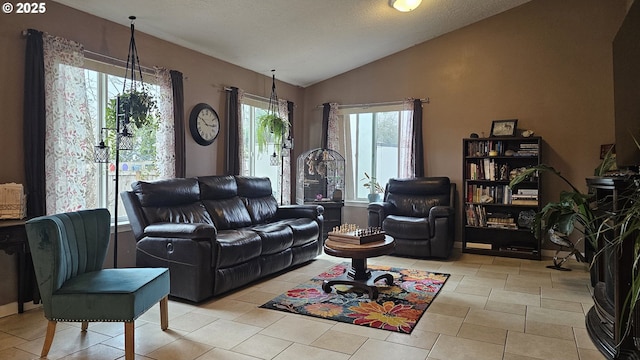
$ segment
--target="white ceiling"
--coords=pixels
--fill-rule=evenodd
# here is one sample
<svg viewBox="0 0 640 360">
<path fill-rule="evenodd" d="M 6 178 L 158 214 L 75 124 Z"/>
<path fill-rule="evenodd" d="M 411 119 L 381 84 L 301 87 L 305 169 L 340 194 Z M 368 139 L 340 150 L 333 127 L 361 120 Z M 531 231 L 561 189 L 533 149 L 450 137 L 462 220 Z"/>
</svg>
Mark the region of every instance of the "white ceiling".
<svg viewBox="0 0 640 360">
<path fill-rule="evenodd" d="M 278 80 L 305 87 L 358 67 L 530 1 L 526 0 L 423 0 L 419 8 L 409 13 L 401 13 L 390 7 L 387 0 L 108 0 L 55 0 L 57 2 L 126 26 L 130 25 L 129 15 L 137 16 L 134 29 L 268 76 L 274 68 Z"/>
</svg>

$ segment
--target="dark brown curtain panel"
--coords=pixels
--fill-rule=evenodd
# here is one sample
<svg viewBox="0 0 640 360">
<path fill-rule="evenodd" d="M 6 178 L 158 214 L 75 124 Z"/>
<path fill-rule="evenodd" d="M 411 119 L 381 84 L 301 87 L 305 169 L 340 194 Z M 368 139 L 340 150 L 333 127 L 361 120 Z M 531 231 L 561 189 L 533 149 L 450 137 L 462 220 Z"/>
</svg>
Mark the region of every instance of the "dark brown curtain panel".
<svg viewBox="0 0 640 360">
<path fill-rule="evenodd" d="M 27 214 L 28 218 L 45 215 L 46 211 L 45 176 L 45 128 L 46 124 L 45 109 L 45 81 L 44 64 L 43 41 L 42 32 L 29 28 L 26 43 L 24 87 L 23 120 L 25 184 L 27 199 Z"/>
<path fill-rule="evenodd" d="M 330 107 L 330 103 L 324 103 L 323 106 L 322 128 L 322 130 L 321 137 L 322 135 L 321 144 L 321 148 L 325 149 L 328 148 L 328 135 L 329 137 L 328 130 L 329 116 L 331 105 Z"/>
<path fill-rule="evenodd" d="M 181 72 L 174 70 L 170 70 L 171 82 L 172 84 L 173 100 L 174 129 L 175 133 L 175 177 L 182 178 L 186 176 L 186 155 L 185 134 L 184 111 L 184 100 L 183 75 Z"/>
<path fill-rule="evenodd" d="M 415 175 L 417 177 L 423 177 L 425 173 L 424 158 L 424 151 L 422 131 L 422 120 L 423 114 L 422 99 L 414 99 L 413 122 L 413 138 L 414 136 L 413 144 Z"/>
<path fill-rule="evenodd" d="M 239 115 L 238 88 L 232 87 L 226 91 L 226 101 L 227 135 L 227 147 L 226 170 L 226 175 L 240 175 L 240 153 L 241 149 L 239 149 L 239 128 L 240 122 Z"/>
</svg>

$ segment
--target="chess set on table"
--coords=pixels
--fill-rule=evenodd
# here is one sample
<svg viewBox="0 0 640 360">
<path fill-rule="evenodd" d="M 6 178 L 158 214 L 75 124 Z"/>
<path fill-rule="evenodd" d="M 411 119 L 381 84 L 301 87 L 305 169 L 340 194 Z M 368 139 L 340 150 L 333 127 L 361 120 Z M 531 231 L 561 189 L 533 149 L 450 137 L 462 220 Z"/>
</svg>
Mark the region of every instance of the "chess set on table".
<svg viewBox="0 0 640 360">
<path fill-rule="evenodd" d="M 333 241 L 335 241 L 353 244 L 363 244 L 378 241 L 383 241 L 385 238 L 385 233 L 381 228 L 377 227 L 360 228 L 354 224 L 344 224 L 334 227 L 328 234 L 328 238 Z"/>
</svg>

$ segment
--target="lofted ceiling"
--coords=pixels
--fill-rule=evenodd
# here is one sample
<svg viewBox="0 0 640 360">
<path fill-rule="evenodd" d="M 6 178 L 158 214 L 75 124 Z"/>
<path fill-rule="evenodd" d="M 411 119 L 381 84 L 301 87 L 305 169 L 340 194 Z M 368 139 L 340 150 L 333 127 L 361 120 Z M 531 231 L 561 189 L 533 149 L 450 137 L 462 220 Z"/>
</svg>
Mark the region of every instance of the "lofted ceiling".
<svg viewBox="0 0 640 360">
<path fill-rule="evenodd" d="M 126 26 L 130 25 L 129 15 L 136 15 L 135 26 L 136 30 L 268 76 L 274 68 L 278 79 L 297 86 L 306 87 L 397 52 L 520 5 L 531 0 L 423 0 L 421 6 L 409 13 L 401 13 L 390 7 L 387 0 L 108 0 L 54 0 L 57 2 Z"/>
</svg>

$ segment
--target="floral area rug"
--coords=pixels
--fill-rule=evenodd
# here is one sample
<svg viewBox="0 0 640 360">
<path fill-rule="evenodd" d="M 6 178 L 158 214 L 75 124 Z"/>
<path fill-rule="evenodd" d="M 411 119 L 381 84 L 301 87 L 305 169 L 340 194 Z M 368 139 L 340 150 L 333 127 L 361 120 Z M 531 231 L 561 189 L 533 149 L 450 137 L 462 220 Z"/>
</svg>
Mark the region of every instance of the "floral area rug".
<svg viewBox="0 0 640 360">
<path fill-rule="evenodd" d="M 392 274 L 394 281 L 393 285 L 387 286 L 384 280 L 379 281 L 378 288 L 379 294 L 378 299 L 370 300 L 367 293 L 363 293 L 346 285 L 335 285 L 331 293 L 326 293 L 322 288 L 323 281 L 337 277 L 350 267 L 350 263 L 342 263 L 287 292 L 278 296 L 260 307 L 321 318 L 409 334 L 437 295 L 448 278 L 449 274 L 436 273 L 427 271 L 368 265 L 369 270 L 383 271 Z"/>
</svg>

